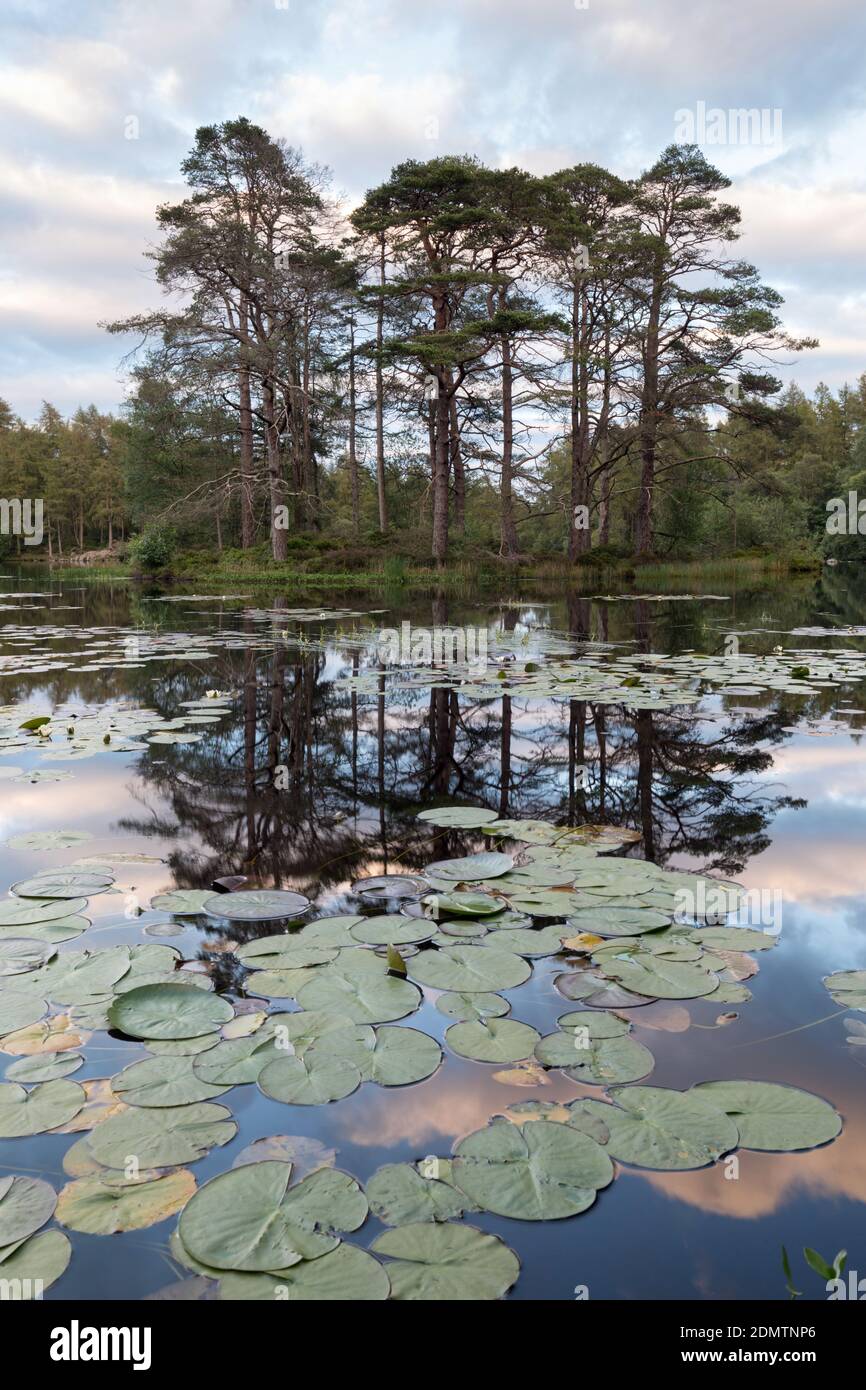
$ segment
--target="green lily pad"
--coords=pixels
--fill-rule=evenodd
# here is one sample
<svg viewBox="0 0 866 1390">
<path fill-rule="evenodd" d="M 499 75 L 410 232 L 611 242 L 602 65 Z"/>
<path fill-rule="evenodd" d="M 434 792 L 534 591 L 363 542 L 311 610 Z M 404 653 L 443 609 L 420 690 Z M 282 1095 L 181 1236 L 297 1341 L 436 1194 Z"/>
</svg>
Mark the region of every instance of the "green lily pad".
<svg viewBox="0 0 866 1390">
<path fill-rule="evenodd" d="M 465 1210 L 477 1210 L 467 1197 L 453 1186 L 445 1182 L 421 1176 L 413 1164 L 396 1162 L 379 1168 L 368 1181 L 366 1191 L 372 1214 L 388 1226 L 398 1226 L 421 1221 L 443 1222 L 460 1218 Z"/>
<path fill-rule="evenodd" d="M 315 1044 L 313 1051 L 318 1055 L 324 1052 L 346 1058 L 356 1066 L 363 1080 L 369 1080 L 383 1086 L 403 1086 L 426 1079 L 436 1071 L 442 1060 L 441 1048 L 435 1039 L 415 1028 L 396 1026 L 382 1026 L 375 1029 L 360 1026 L 353 1029 L 332 1031 Z"/>
<path fill-rule="evenodd" d="M 54 830 L 51 831 L 30 832 L 14 836 L 5 842 L 8 846 L 16 849 L 39 850 L 65 849 L 93 838 L 92 833 L 74 830 Z"/>
<path fill-rule="evenodd" d="M 832 998 L 844 1008 L 866 1011 L 866 970 L 855 970 L 851 971 L 840 971 L 824 977 L 823 982 Z"/>
<path fill-rule="evenodd" d="M 530 1056 L 539 1040 L 539 1034 L 534 1028 L 514 1020 L 492 1017 L 482 1021 L 468 1021 L 456 1023 L 445 1031 L 445 1041 L 451 1049 L 459 1055 L 479 1062 L 500 1063 L 520 1060 Z"/>
<path fill-rule="evenodd" d="M 78 915 L 72 915 L 36 923 L 28 923 L 24 928 L 27 937 L 44 943 L 49 946 L 56 946 L 79 936 L 91 925 L 88 918 Z M 0 941 L 7 940 L 21 935 L 22 928 L 0 924 Z"/>
<path fill-rule="evenodd" d="M 89 1146 L 94 1159 L 108 1169 L 125 1169 L 130 1155 L 135 1155 L 142 1169 L 161 1168 L 190 1163 L 204 1156 L 210 1149 L 227 1143 L 237 1134 L 237 1127 L 228 1109 L 218 1104 L 204 1102 L 174 1108 L 148 1109 L 133 1107 L 112 1116 L 96 1126 L 90 1137 Z"/>
<path fill-rule="evenodd" d="M 39 968 L 48 962 L 55 953 L 54 949 L 49 943 L 25 937 L 0 937 L 0 988 L 3 978 L 19 975 Z"/>
<path fill-rule="evenodd" d="M 475 945 L 449 947 L 421 953 L 413 959 L 409 967 L 413 978 L 422 984 L 435 989 L 465 993 L 482 992 L 487 993 L 515 987 L 525 982 L 531 976 L 531 968 L 522 957 L 513 953 Z"/>
<path fill-rule="evenodd" d="M 654 998 L 677 999 L 697 998 L 711 993 L 719 983 L 718 976 L 691 963 L 674 961 L 656 955 L 640 960 L 634 957 L 623 961 L 606 955 L 602 973 L 633 993 Z"/>
<path fill-rule="evenodd" d="M 842 1120 L 833 1107 L 820 1097 L 791 1086 L 747 1080 L 701 1082 L 689 1092 L 706 1100 L 725 1112 L 738 1127 L 741 1147 L 764 1151 L 795 1151 L 812 1148 L 832 1140 L 842 1131 Z"/>
<path fill-rule="evenodd" d="M 393 945 L 397 946 L 422 942 L 428 940 L 434 934 L 435 925 L 422 919 L 395 914 L 389 914 L 365 919 L 358 925 L 352 928 L 351 935 L 357 942 L 370 945 Z"/>
<path fill-rule="evenodd" d="M 469 882 L 482 879 L 495 878 L 511 869 L 514 861 L 512 856 L 492 851 L 447 860 L 437 861 L 427 866 L 426 877 L 456 882 L 465 881 Z"/>
<path fill-rule="evenodd" d="M 5 1073 L 5 1080 L 23 1083 L 32 1083 L 60 1079 L 77 1071 L 84 1064 L 84 1057 L 80 1054 L 69 1052 L 62 1052 L 53 1055 L 24 1057 L 8 1066 Z"/>
<path fill-rule="evenodd" d="M 482 943 L 486 949 L 510 951 L 528 958 L 547 956 L 557 954 L 563 949 L 562 938 L 569 933 L 565 925 L 541 927 L 504 928 L 493 933 Z"/>
<path fill-rule="evenodd" d="M 679 1171 L 704 1167 L 737 1146 L 739 1138 L 737 1126 L 709 1097 L 702 1098 L 693 1090 L 685 1093 L 658 1087 L 633 1086 L 613 1089 L 610 1093 L 616 1104 L 612 1105 L 591 1101 L 585 1103 L 585 1108 L 595 1113 L 608 1127 L 610 1134 L 607 1147 L 612 1156 L 626 1163 L 657 1170 Z"/>
<path fill-rule="evenodd" d="M 337 955 L 337 947 L 322 944 L 305 942 L 301 936 L 286 933 L 259 938 L 236 947 L 234 953 L 243 964 L 252 969 L 302 969 L 332 961 Z"/>
<path fill-rule="evenodd" d="M 498 916 L 506 911 L 506 904 L 504 900 L 485 893 L 463 892 L 458 891 L 451 893 L 440 893 L 424 899 L 425 910 L 436 922 L 447 916 L 473 918 Z"/>
<path fill-rule="evenodd" d="M 43 999 L 22 994 L 8 992 L 0 994 L 0 1036 L 4 1036 L 41 1020 L 47 1012 L 47 1002 Z"/>
<path fill-rule="evenodd" d="M 450 806 L 426 810 L 418 814 L 417 819 L 444 828 L 474 828 L 486 825 L 497 820 L 496 813 L 485 808 Z"/>
<path fill-rule="evenodd" d="M 319 1169 L 289 1189 L 291 1165 L 271 1160 L 244 1166 L 219 1175 L 199 1189 L 182 1212 L 178 1229 L 183 1244 L 193 1257 L 216 1269 L 272 1272 L 288 1268 L 302 1260 L 316 1259 L 337 1248 L 340 1242 L 336 1232 L 351 1232 L 361 1227 L 368 1213 L 368 1203 L 358 1183 L 349 1175 L 336 1169 Z"/>
<path fill-rule="evenodd" d="M 388 1298 L 391 1290 L 390 1282 L 382 1264 L 366 1251 L 343 1241 L 336 1249 L 315 1260 L 305 1260 L 276 1274 L 227 1272 L 220 1278 L 219 1295 L 221 1299 L 236 1300 L 297 1301 L 381 1301 Z"/>
<path fill-rule="evenodd" d="M 670 923 L 671 915 L 649 908 L 636 906 L 632 909 L 605 906 L 600 904 L 598 908 L 582 908 L 568 918 L 569 935 L 579 932 L 588 932 L 609 937 L 628 936 L 656 931 Z"/>
<path fill-rule="evenodd" d="M 234 1016 L 231 1006 L 226 1000 L 194 986 L 161 983 L 140 986 L 116 998 L 109 1011 L 110 1025 L 129 1036 L 147 1040 L 191 1038 L 217 1031 Z"/>
<path fill-rule="evenodd" d="M 691 939 L 708 948 L 720 950 L 734 950 L 747 952 L 767 950 L 776 946 L 778 938 L 761 931 L 746 928 L 714 926 L 696 929 L 690 933 Z"/>
<path fill-rule="evenodd" d="M 519 1220 L 545 1220 L 565 1218 L 583 1212 L 594 1202 L 597 1189 L 606 1187 L 613 1179 L 613 1166 L 605 1150 L 590 1137 L 569 1126 L 539 1120 L 519 1128 L 505 1120 L 494 1120 L 489 1126 L 464 1138 L 456 1147 L 452 1173 L 455 1182 L 480 1208 Z"/>
<path fill-rule="evenodd" d="M 77 873 L 61 874 L 55 873 L 40 875 L 15 883 L 10 891 L 20 898 L 51 899 L 67 899 L 97 894 L 112 886 L 114 882 L 113 877 L 93 874 Z"/>
<path fill-rule="evenodd" d="M 214 1099 L 229 1089 L 229 1085 L 215 1085 L 202 1080 L 194 1071 L 192 1060 L 185 1056 L 164 1056 L 147 1058 L 133 1063 L 111 1079 L 111 1086 L 113 1093 L 130 1105 L 145 1107 L 171 1107 Z"/>
<path fill-rule="evenodd" d="M 318 1140 L 304 1136 L 274 1135 L 255 1140 L 239 1152 L 232 1162 L 232 1167 L 236 1168 L 250 1163 L 272 1160 L 291 1163 L 293 1176 L 296 1181 L 310 1173 L 324 1167 L 334 1167 L 338 1152 Z"/>
<path fill-rule="evenodd" d="M 270 1098 L 287 1104 L 308 1105 L 321 1105 L 345 1098 L 357 1089 L 362 1079 L 360 1071 L 351 1059 L 312 1048 L 302 1055 L 277 1056 L 261 1069 L 257 1078 L 259 1089 Z"/>
<path fill-rule="evenodd" d="M 212 890 L 199 890 L 177 889 L 152 897 L 150 905 L 152 909 L 165 910 L 177 916 L 192 916 L 205 914 L 204 904 L 214 897 Z"/>
<path fill-rule="evenodd" d="M 535 1057 L 545 1066 L 563 1068 L 570 1079 L 583 1084 L 605 1085 L 635 1081 L 647 1076 L 653 1070 L 654 1058 L 647 1048 L 628 1036 L 630 1025 L 613 1015 L 586 1010 L 565 1015 L 558 1020 L 561 1031 L 544 1037 L 535 1049 Z"/>
<path fill-rule="evenodd" d="M 286 890 L 258 890 L 213 895 L 204 903 L 204 910 L 208 915 L 229 920 L 250 921 L 254 922 L 296 917 L 304 914 L 310 906 L 310 900 L 300 893 Z"/>
<path fill-rule="evenodd" d="M 96 1176 L 71 1181 L 61 1192 L 57 1207 L 57 1221 L 69 1229 L 99 1235 L 142 1229 L 159 1223 L 183 1208 L 196 1190 L 195 1178 L 187 1169 L 180 1170 L 150 1181 L 130 1182 L 121 1186 L 108 1184 Z"/>
<path fill-rule="evenodd" d="M 389 974 L 387 962 L 374 954 L 356 948 L 342 953 L 337 961 L 317 969 L 314 978 L 303 985 L 295 997 L 303 1009 L 324 1010 L 346 1014 L 355 1022 L 369 1024 L 394 1021 L 415 1011 L 420 1003 L 420 993 L 412 983 Z"/>
<path fill-rule="evenodd" d="M 37 1084 L 29 1092 L 16 1083 L 0 1083 L 0 1138 L 22 1137 L 44 1133 L 66 1124 L 82 1109 L 87 1098 L 83 1087 L 72 1081 L 61 1079 Z"/>
<path fill-rule="evenodd" d="M 497 1237 L 486 1234 L 471 1226 L 448 1223 L 423 1222 L 399 1226 L 385 1232 L 374 1241 L 371 1249 L 388 1259 L 386 1270 L 391 1282 L 392 1298 L 401 1301 L 479 1301 L 500 1299 L 517 1280 L 520 1266 L 516 1254 Z"/>
<path fill-rule="evenodd" d="M 30 1237 L 1 1260 L 0 1275 L 10 1286 L 16 1282 L 22 1298 L 37 1297 L 60 1278 L 68 1266 L 71 1256 L 71 1246 L 69 1240 L 62 1232 L 51 1230 Z"/>
<path fill-rule="evenodd" d="M 0 901 L 0 927 L 7 926 L 21 927 L 63 919 L 79 914 L 87 905 L 87 897 L 77 897 L 72 899 L 26 899 L 11 898 Z"/>
<path fill-rule="evenodd" d="M 502 1017 L 510 1012 L 510 1004 L 498 994 L 478 992 L 473 993 L 447 992 L 440 995 L 435 1002 L 436 1009 L 447 1017 L 460 1022 Z"/>
<path fill-rule="evenodd" d="M 26 1176 L 2 1176 L 0 1180 L 0 1248 L 25 1240 L 50 1219 L 57 1201 L 56 1193 L 48 1182 Z"/>
</svg>

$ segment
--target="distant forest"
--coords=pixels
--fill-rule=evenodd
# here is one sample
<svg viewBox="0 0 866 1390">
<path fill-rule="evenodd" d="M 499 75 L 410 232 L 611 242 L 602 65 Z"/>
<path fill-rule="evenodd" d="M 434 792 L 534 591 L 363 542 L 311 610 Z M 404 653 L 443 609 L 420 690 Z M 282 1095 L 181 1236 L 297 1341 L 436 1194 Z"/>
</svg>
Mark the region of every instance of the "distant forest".
<svg viewBox="0 0 866 1390">
<path fill-rule="evenodd" d="M 164 296 L 162 308 L 104 326 L 131 338 L 129 399 L 116 417 L 85 407 L 66 420 L 47 402 L 35 423 L 24 423 L 0 401 L 0 496 L 44 499 L 44 549 L 55 559 L 99 546 L 167 561 L 175 550 L 254 551 L 263 561 L 290 562 L 321 554 L 351 570 L 379 553 L 439 566 L 486 556 L 512 562 L 556 558 L 576 564 L 625 558 L 703 559 L 740 553 L 857 555 L 859 536 L 827 536 L 827 503 L 866 485 L 866 376 L 839 391 L 782 389 L 777 372 L 816 342 L 790 336 L 781 320 L 781 298 L 736 251 L 741 213 L 722 198 L 730 183 L 693 145 L 671 145 L 641 177 L 629 181 L 590 163 L 539 178 L 519 169 L 489 169 L 468 156 L 404 162 L 349 214 L 325 170 L 244 118 L 201 129 L 182 169 L 188 196 L 157 211 L 160 240 L 147 254 Z M 0 555 L 22 550 L 21 537 L 0 535 Z"/>
</svg>

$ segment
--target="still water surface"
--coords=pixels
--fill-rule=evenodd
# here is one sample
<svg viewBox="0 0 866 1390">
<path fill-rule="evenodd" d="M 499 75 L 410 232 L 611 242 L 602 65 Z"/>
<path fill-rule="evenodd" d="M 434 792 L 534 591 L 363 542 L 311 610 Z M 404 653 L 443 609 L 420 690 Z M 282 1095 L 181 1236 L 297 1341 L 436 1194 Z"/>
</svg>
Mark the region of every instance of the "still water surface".
<svg viewBox="0 0 866 1390">
<path fill-rule="evenodd" d="M 695 999 L 677 1007 L 677 1032 L 669 1002 L 632 1011 L 635 1035 L 656 1057 L 649 1085 L 683 1088 L 707 1079 L 738 1077 L 792 1083 L 830 1099 L 845 1120 L 841 1137 L 823 1148 L 791 1155 L 739 1151 L 739 1177 L 725 1177 L 725 1163 L 686 1174 L 619 1168 L 617 1179 L 584 1215 L 543 1224 L 472 1215 L 471 1223 L 500 1235 L 521 1257 L 521 1274 L 510 1298 L 568 1300 L 584 1285 L 593 1299 L 773 1299 L 785 1296 L 780 1246 L 792 1252 L 795 1284 L 813 1298 L 825 1297 L 822 1283 L 801 1261 L 804 1244 L 830 1258 L 845 1246 L 851 1267 L 866 1275 L 866 1049 L 846 1043 L 847 1028 L 821 982 L 833 970 L 866 968 L 866 756 L 862 744 L 866 690 L 851 684 L 809 695 L 714 696 L 683 710 L 645 712 L 562 698 L 478 700 L 450 690 L 396 691 L 383 676 L 376 693 L 354 693 L 339 681 L 354 671 L 379 672 L 371 634 L 379 627 L 466 625 L 536 641 L 548 630 L 568 637 L 576 654 L 586 641 L 622 643 L 624 651 L 721 653 L 733 633 L 744 652 L 771 652 L 776 646 L 863 649 L 864 598 L 847 574 L 738 592 L 725 584 L 711 597 L 639 601 L 518 594 L 507 603 L 382 595 L 311 599 L 313 609 L 354 609 L 367 616 L 296 622 L 299 600 L 260 590 L 246 597 L 172 601 L 122 584 L 64 582 L 7 567 L 0 599 L 0 656 L 48 651 L 51 669 L 0 675 L 0 703 L 79 711 L 131 703 L 172 718 L 211 688 L 232 693 L 231 713 L 192 744 L 155 744 L 53 764 L 74 774 L 69 780 L 31 784 L 0 780 L 0 842 L 27 831 L 76 828 L 93 834 L 86 846 L 45 855 L 0 845 L 0 890 L 45 867 L 112 850 L 142 850 L 166 862 L 118 868 L 117 893 L 90 899 L 91 931 L 62 950 L 162 939 L 145 932 L 168 917 L 147 907 L 152 895 L 173 887 L 206 888 L 227 874 L 307 893 L 318 915 L 373 910 L 351 894 L 351 882 L 366 874 L 418 870 L 431 861 L 487 847 L 476 831 L 441 831 L 414 818 L 425 805 L 456 802 L 564 824 L 599 822 L 635 827 L 643 838 L 630 852 L 670 867 L 702 868 L 783 898 L 779 949 L 761 953 L 751 1002 L 735 1007 L 736 1021 L 716 1027 L 721 1006 Z M 220 1097 L 240 1124 L 237 1138 L 193 1166 L 198 1183 L 228 1168 L 245 1144 L 272 1133 L 310 1136 L 337 1150 L 337 1165 L 365 1182 L 380 1164 L 449 1153 L 452 1143 L 518 1101 L 601 1095 L 551 1070 L 545 1086 L 529 1090 L 493 1079 L 498 1069 L 450 1054 L 428 1082 L 388 1090 L 368 1085 L 335 1105 L 289 1108 L 244 1085 Z M 174 1217 L 147 1230 L 105 1238 L 72 1233 L 73 1261 L 47 1298 L 140 1299 L 184 1276 L 166 1258 Z M 271 929 L 187 919 L 167 942 L 210 971 L 217 989 L 242 996 L 244 971 L 227 948 Z M 548 1034 L 570 1005 L 552 987 L 562 959 L 535 960 L 531 982 L 508 993 L 513 1016 Z M 79 1136 L 0 1140 L 0 1172 L 36 1172 L 61 1189 L 63 1153 Z M 109 1076 L 145 1053 L 143 1045 L 96 1032 L 75 1081 Z M 448 1022 L 428 998 L 407 1023 L 441 1039 Z M 125 659 L 91 669 L 95 641 L 126 638 Z M 174 640 L 171 659 L 140 662 L 135 641 Z M 0 760 L 40 768 L 38 752 L 15 748 Z M 354 1239 L 367 1246 L 382 1228 L 372 1217 Z M 216 635 L 207 657 L 182 656 Z M 14 1059 L 0 1052 L 0 1075 Z"/>
</svg>

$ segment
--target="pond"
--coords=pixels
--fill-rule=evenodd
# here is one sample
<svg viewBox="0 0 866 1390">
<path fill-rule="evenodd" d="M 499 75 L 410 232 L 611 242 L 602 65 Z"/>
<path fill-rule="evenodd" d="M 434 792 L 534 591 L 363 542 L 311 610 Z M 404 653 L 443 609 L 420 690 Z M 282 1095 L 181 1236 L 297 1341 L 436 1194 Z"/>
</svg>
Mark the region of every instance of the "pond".
<svg viewBox="0 0 866 1390">
<path fill-rule="evenodd" d="M 299 599 L 265 591 L 188 595 L 7 567 L 0 586 L 0 1082 L 0 1271 L 45 1278 L 45 1298 L 217 1297 L 282 1297 L 387 1296 L 389 1267 L 393 1296 L 541 1299 L 784 1299 L 783 1244 L 804 1298 L 826 1299 L 825 1281 L 803 1262 L 802 1246 L 866 1264 L 866 976 L 827 975 L 866 970 L 866 756 L 866 643 L 862 588 L 849 573 L 684 596 L 517 591 L 505 601 L 385 593 Z M 278 1251 L 246 1249 L 248 1229 L 281 1204 L 291 1157 L 293 1188 L 318 1172 L 283 1223 Z M 199 1156 L 165 1140 L 195 1106 Z M 456 1248 L 434 1244 L 467 1227 L 500 1238 Z M 382 1265 L 341 1266 L 335 1249 L 373 1249 Z M 723 1081 L 774 1083 L 796 1092 L 744 1087 L 690 1088 Z M 314 1015 L 311 1038 L 283 1020 L 301 1009 Z M 4 1188 L 12 1175 L 50 1183 L 60 1204 L 41 1187 Z M 679 1121 L 658 1107 L 689 1092 Z M 211 1218 L 227 1206 L 239 1213 L 231 1230 Z M 303 895 L 310 903 L 256 896 L 274 890 Z M 394 875 L 406 876 L 402 897 L 386 891 Z M 210 1179 L 260 1172 L 208 1190 Z M 382 894 L 362 882 L 387 875 Z"/>
</svg>

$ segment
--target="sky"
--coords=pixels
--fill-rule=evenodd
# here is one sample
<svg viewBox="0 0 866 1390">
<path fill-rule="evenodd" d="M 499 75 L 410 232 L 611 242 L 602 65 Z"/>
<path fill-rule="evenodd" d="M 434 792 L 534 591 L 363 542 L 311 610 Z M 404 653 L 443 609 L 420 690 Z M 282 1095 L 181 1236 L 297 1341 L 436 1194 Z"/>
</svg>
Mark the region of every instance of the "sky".
<svg viewBox="0 0 866 1390">
<path fill-rule="evenodd" d="M 694 139 L 733 182 L 727 198 L 742 208 L 744 231 L 738 249 L 784 297 L 783 322 L 794 336 L 818 337 L 820 345 L 779 372 L 810 390 L 821 380 L 835 389 L 866 369 L 866 5 L 854 0 L 483 0 L 213 0 L 3 0 L 0 36 L 0 394 L 23 419 L 33 419 L 45 398 L 67 414 L 83 403 L 116 410 L 126 395 L 121 357 L 134 343 L 109 337 L 98 324 L 155 306 L 160 298 L 143 252 L 157 241 L 155 208 L 182 195 L 179 165 L 200 126 L 244 114 L 332 169 L 336 188 L 351 204 L 403 159 L 469 152 L 494 167 L 517 164 L 538 174 L 588 160 L 635 177 L 674 139 Z M 736 116 L 742 109 L 763 112 L 763 129 Z"/>
</svg>

